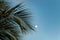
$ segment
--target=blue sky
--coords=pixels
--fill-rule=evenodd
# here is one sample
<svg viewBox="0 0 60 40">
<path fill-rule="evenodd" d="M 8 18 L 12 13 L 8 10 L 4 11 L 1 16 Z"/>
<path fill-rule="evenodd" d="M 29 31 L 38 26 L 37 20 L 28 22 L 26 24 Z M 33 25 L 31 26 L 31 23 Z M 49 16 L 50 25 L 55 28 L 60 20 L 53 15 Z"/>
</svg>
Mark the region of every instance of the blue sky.
<svg viewBox="0 0 60 40">
<path fill-rule="evenodd" d="M 32 13 L 34 17 L 32 18 L 35 20 L 32 20 L 35 26 L 36 25 L 39 27 L 36 28 L 36 32 L 33 32 L 29 34 L 26 34 L 28 35 L 23 38 L 26 40 L 60 40 L 60 0 L 26 0 L 25 3 L 26 6 L 30 9 L 31 9 Z M 15 3 L 12 1 L 15 5 L 17 3 Z"/>
<path fill-rule="evenodd" d="M 38 25 L 38 29 L 37 27 L 36 32 L 30 34 L 25 38 L 28 40 L 60 40 L 60 0 L 26 0 L 26 3 L 29 8 L 30 8 L 33 13 L 34 17 L 35 15 L 34 20 L 34 24 Z"/>
</svg>

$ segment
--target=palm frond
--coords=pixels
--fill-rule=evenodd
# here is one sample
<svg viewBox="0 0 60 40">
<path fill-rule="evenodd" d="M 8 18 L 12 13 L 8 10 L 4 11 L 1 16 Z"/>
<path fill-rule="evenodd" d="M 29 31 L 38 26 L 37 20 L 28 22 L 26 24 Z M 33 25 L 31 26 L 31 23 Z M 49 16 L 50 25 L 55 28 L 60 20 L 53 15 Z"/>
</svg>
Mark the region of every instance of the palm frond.
<svg viewBox="0 0 60 40">
<path fill-rule="evenodd" d="M 15 9 L 19 7 L 20 6 L 21 6 L 22 3 L 19 3 L 19 4 L 12 8 L 7 10 L 5 13 L 7 13 L 9 16 L 13 11 L 17 10 Z"/>
<path fill-rule="evenodd" d="M 31 25 L 31 22 L 29 21 L 31 16 L 30 16 L 31 13 L 27 9 L 24 8 L 22 8 L 23 6 L 21 6 L 22 5 L 22 3 L 19 3 L 19 4 L 11 8 L 10 6 L 7 7 L 6 5 L 10 4 L 8 2 L 7 3 L 5 2 L 2 3 L 2 2 L 0 2 L 2 6 L 6 6 L 5 9 L 4 8 L 0 8 L 0 38 L 3 40 L 4 39 L 5 40 L 5 38 L 6 38 L 6 40 L 19 40 L 19 37 L 21 37 L 24 34 L 30 31 L 30 30 L 34 30 L 34 27 Z M 2 10 L 2 9 L 4 9 Z M 6 37 L 4 38 L 4 37 Z M 4 4 L 3 3 L 4 3 Z M 32 21 L 32 20 L 31 21 Z"/>
</svg>

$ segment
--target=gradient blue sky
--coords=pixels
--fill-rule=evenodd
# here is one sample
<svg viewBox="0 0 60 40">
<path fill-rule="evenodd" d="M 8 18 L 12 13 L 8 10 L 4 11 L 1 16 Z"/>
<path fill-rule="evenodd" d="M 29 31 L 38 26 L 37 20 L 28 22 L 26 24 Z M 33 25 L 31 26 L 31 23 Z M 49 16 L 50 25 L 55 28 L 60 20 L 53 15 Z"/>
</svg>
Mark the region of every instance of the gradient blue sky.
<svg viewBox="0 0 60 40">
<path fill-rule="evenodd" d="M 39 27 L 36 28 L 36 32 L 31 33 L 24 37 L 25 40 L 60 40 L 60 0 L 26 0 L 25 3 L 26 6 L 31 9 L 32 12 L 34 17 L 33 20 L 34 18 L 33 23 Z M 15 2 L 14 4 L 16 4 Z M 12 2 L 13 2 L 13 1 L 12 0 Z"/>
<path fill-rule="evenodd" d="M 26 0 L 26 2 L 27 6 L 31 9 L 35 17 L 33 18 L 35 19 L 34 22 L 37 26 L 38 24 L 38 29 L 37 27 L 36 32 L 30 34 L 25 38 L 28 40 L 60 40 L 60 0 Z"/>
</svg>

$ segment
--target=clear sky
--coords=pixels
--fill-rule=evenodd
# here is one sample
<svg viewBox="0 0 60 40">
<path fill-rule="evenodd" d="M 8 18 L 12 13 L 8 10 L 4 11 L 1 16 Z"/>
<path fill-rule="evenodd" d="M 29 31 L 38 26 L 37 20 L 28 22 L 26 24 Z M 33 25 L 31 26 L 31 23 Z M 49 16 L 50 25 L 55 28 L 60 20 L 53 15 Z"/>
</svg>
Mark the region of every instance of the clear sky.
<svg viewBox="0 0 60 40">
<path fill-rule="evenodd" d="M 25 38 L 28 40 L 60 40 L 60 0 L 26 0 L 26 2 L 27 6 L 31 9 L 35 17 L 34 16 L 34 21 L 35 25 L 39 25 L 38 26 L 36 30 L 36 32 L 30 34 Z"/>
<path fill-rule="evenodd" d="M 24 39 L 27 40 L 60 40 L 60 0 L 26 0 L 25 2 L 26 4 L 25 5 L 29 8 L 30 8 L 33 14 L 34 18 L 32 19 L 34 19 L 33 23 L 39 27 L 36 28 L 36 32 L 33 32 L 27 35 L 27 37 L 26 35 Z M 16 4 L 16 3 L 15 2 L 15 4 Z"/>
</svg>

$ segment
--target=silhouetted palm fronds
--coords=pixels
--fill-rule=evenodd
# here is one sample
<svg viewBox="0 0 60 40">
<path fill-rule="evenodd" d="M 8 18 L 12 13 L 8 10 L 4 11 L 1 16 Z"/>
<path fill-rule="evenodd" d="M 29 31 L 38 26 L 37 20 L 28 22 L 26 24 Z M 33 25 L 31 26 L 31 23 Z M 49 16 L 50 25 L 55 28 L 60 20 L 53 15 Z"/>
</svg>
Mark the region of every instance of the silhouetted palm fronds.
<svg viewBox="0 0 60 40">
<path fill-rule="evenodd" d="M 21 7 L 23 7 L 22 4 L 23 3 L 20 3 L 17 5 L 11 8 L 9 3 L 5 1 L 0 1 L 0 39 L 3 40 L 20 40 L 21 36 L 27 32 L 31 31 L 29 30 L 34 30 L 34 29 L 29 20 L 30 19 L 30 15 L 28 14 L 30 14 L 27 9 L 23 8 Z M 8 4 L 9 4 L 9 5 L 8 6 Z"/>
</svg>

